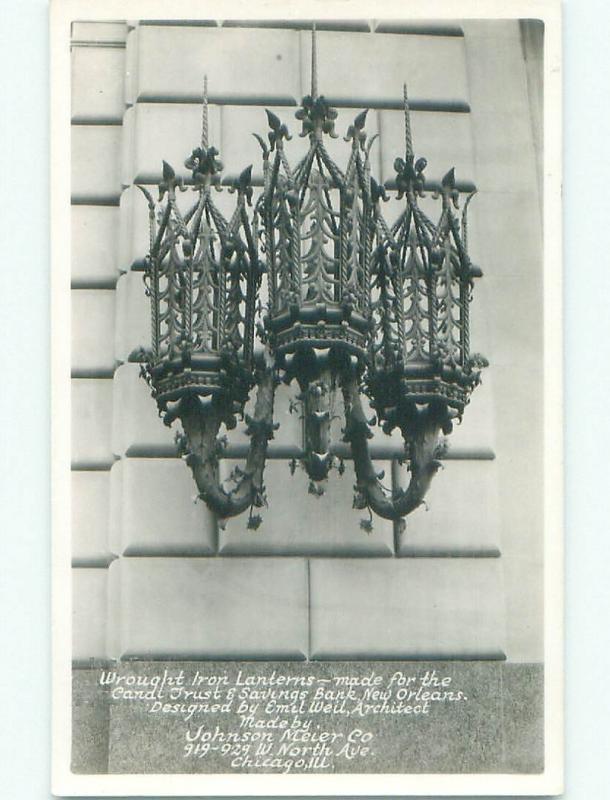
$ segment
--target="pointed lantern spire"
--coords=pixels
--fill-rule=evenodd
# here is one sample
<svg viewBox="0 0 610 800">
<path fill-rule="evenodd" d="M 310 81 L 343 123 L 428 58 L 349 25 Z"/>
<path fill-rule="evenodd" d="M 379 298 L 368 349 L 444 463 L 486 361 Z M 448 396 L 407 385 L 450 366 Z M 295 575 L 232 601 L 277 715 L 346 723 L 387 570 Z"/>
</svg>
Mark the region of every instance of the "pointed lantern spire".
<svg viewBox="0 0 610 800">
<path fill-rule="evenodd" d="M 313 100 L 316 100 L 318 95 L 317 66 L 317 54 L 316 31 L 316 25 L 314 21 L 312 28 L 311 51 L 311 96 Z"/>
<path fill-rule="evenodd" d="M 403 100 L 405 124 L 405 153 L 407 158 L 414 155 L 411 129 L 410 110 L 406 82 L 403 85 Z"/>
<path fill-rule="evenodd" d="M 208 150 L 208 133 L 209 135 L 208 126 L 208 84 L 207 73 L 204 77 L 204 81 L 202 103 L 202 122 L 201 145 L 203 149 Z"/>
</svg>

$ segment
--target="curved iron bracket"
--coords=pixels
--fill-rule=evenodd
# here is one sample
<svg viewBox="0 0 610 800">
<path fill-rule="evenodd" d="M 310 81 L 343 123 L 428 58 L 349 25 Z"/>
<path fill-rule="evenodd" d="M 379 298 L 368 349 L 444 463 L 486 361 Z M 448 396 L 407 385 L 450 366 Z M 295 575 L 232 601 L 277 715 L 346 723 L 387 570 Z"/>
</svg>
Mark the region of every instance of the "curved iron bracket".
<svg viewBox="0 0 610 800">
<path fill-rule="evenodd" d="M 222 448 L 218 434 L 225 415 L 221 408 L 212 403 L 203 410 L 197 398 L 185 404 L 180 416 L 186 438 L 186 461 L 192 472 L 199 491 L 200 498 L 204 500 L 210 509 L 224 519 L 236 516 L 253 506 L 260 507 L 266 503 L 263 479 L 268 443 L 279 426 L 273 422 L 274 395 L 277 382 L 275 371 L 272 366 L 266 365 L 257 372 L 257 393 L 253 417 L 246 416 L 246 433 L 251 437 L 245 468 L 239 474 L 235 488 L 230 491 L 224 489 L 218 475 L 218 463 Z"/>
<path fill-rule="evenodd" d="M 381 517 L 391 520 L 399 520 L 420 506 L 435 474 L 441 465 L 438 457 L 440 446 L 440 436 L 443 425 L 443 416 L 435 409 L 429 406 L 418 413 L 417 417 L 401 427 L 410 463 L 411 480 L 406 490 L 399 489 L 390 494 L 381 484 L 369 454 L 368 440 L 373 436 L 363 410 L 360 397 L 358 376 L 355 371 L 346 371 L 341 376 L 341 386 L 344 398 L 345 418 L 344 440 L 350 443 L 357 481 L 356 490 L 359 497 L 358 507 L 368 507 Z"/>
</svg>

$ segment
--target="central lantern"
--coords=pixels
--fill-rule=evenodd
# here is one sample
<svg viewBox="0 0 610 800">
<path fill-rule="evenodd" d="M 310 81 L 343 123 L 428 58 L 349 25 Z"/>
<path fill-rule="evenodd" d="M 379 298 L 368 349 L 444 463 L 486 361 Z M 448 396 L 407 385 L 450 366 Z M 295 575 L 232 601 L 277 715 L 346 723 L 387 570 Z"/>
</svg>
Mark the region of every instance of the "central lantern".
<svg viewBox="0 0 610 800">
<path fill-rule="evenodd" d="M 317 91 L 315 29 L 312 38 L 312 87 L 296 114 L 309 145 L 306 155 L 292 166 L 284 147 L 290 131 L 273 112 L 266 112 L 270 130 L 266 140 L 254 133 L 263 151 L 263 186 L 255 202 L 250 165 L 231 183 L 221 185 L 219 153 L 208 141 L 207 84 L 204 89 L 202 139 L 185 164 L 192 172 L 192 183 L 185 185 L 165 161 L 157 205 L 145 187 L 150 219 L 150 248 L 144 280 L 151 299 L 151 349 L 140 354 L 144 373 L 167 425 L 179 418 L 184 431 L 177 439 L 195 478 L 201 498 L 223 519 L 265 504 L 263 476 L 267 446 L 277 426 L 273 420 L 274 392 L 279 381 L 298 383 L 304 422 L 302 464 L 316 489 L 335 464 L 331 439 L 332 399 L 336 390 L 342 391 L 345 412 L 344 439 L 350 446 L 357 479 L 354 504 L 389 519 L 400 519 L 420 505 L 439 463 L 440 436 L 452 430 L 452 419 L 460 417 L 487 361 L 470 353 L 469 310 L 474 277 L 481 274 L 468 257 L 466 216 L 470 193 L 458 218 L 459 193 L 452 168 L 431 192 L 441 207 L 435 224 L 421 210 L 418 199 L 425 195 L 425 159 L 414 157 L 407 92 L 404 86 L 405 153 L 394 161 L 396 197 L 404 207 L 390 226 L 381 212 L 390 190 L 372 178 L 369 155 L 376 137 L 368 138 L 365 129 L 367 110 L 357 115 L 343 139 L 350 145 L 345 168 L 341 170 L 326 150 L 326 139 L 335 137 L 336 112 Z M 367 445 L 376 421 L 387 434 L 400 429 L 412 478 L 407 489 L 387 492 L 374 468 Z M 222 453 L 221 427 L 234 428 L 256 384 L 256 402 L 252 416 L 244 415 L 250 446 L 245 467 L 235 472 L 230 490 L 219 480 L 218 463 Z M 236 194 L 235 209 L 228 220 L 213 202 L 216 190 Z M 196 198 L 188 211 L 182 212 L 176 193 L 193 192 Z M 367 419 L 360 400 L 364 392 L 378 419 Z"/>
</svg>

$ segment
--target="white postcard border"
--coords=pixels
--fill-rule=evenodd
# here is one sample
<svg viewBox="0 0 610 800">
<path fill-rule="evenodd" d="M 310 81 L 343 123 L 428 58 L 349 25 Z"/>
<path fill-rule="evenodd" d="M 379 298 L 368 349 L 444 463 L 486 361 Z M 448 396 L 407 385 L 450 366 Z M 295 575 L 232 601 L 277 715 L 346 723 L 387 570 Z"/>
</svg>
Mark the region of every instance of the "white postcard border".
<svg viewBox="0 0 610 800">
<path fill-rule="evenodd" d="M 556 432 L 563 430 L 562 389 L 563 385 L 561 208 L 561 82 L 561 6 L 557 0 L 464 0 L 458 3 L 453 0 L 385 0 L 374 3 L 366 0 L 299 0 L 288 5 L 277 0 L 176 0 L 170 5 L 164 0 L 51 0 L 51 206 L 52 394 L 52 448 L 53 696 L 52 791 L 58 795 L 135 796 L 260 795 L 462 795 L 559 794 L 563 785 L 563 442 Z M 538 775 L 453 774 L 347 775 L 75 775 L 70 771 L 71 707 L 70 437 L 70 24 L 74 20 L 237 18 L 386 18 L 399 19 L 536 18 L 545 22 L 544 81 L 544 535 L 545 737 L 545 771 Z"/>
</svg>

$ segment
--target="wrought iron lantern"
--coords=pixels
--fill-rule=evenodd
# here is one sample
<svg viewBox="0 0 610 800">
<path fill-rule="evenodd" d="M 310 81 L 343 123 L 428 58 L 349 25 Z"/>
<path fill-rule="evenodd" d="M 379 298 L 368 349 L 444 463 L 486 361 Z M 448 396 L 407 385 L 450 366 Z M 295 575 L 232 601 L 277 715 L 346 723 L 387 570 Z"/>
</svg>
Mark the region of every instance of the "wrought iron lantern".
<svg viewBox="0 0 610 800">
<path fill-rule="evenodd" d="M 312 35 L 312 85 L 296 114 L 309 145 L 306 155 L 292 167 L 288 154 L 289 128 L 268 110 L 268 140 L 254 133 L 262 149 L 264 183 L 255 202 L 250 165 L 234 181 L 221 183 L 219 153 L 208 141 L 207 80 L 204 87 L 202 141 L 185 163 L 193 178 L 185 184 L 165 161 L 158 202 L 140 185 L 149 205 L 150 243 L 144 278 L 151 305 L 151 349 L 139 353 L 142 369 L 166 425 L 179 419 L 183 430 L 176 439 L 193 473 L 200 497 L 223 519 L 266 504 L 263 477 L 268 444 L 278 426 L 273 419 L 274 395 L 278 383 L 297 381 L 304 420 L 304 444 L 301 461 L 315 489 L 335 465 L 331 440 L 332 396 L 341 390 L 345 414 L 343 438 L 350 446 L 356 477 L 354 505 L 389 519 L 400 520 L 420 505 L 439 464 L 442 436 L 450 433 L 454 418 L 460 419 L 487 360 L 470 352 L 469 313 L 474 278 L 481 272 L 471 263 L 467 246 L 467 208 L 474 192 L 467 196 L 459 216 L 459 193 L 452 168 L 430 194 L 439 204 L 438 222 L 430 221 L 418 203 L 429 191 L 424 178 L 426 160 L 414 156 L 407 91 L 404 86 L 405 154 L 395 160 L 396 181 L 385 187 L 372 177 L 369 156 L 377 136 L 369 138 L 365 129 L 367 110 L 358 114 L 346 134 L 347 165 L 342 171 L 329 155 L 325 141 L 335 133 L 337 113 L 317 91 L 315 28 Z M 375 469 L 367 445 L 376 423 L 387 433 L 400 429 L 411 476 L 407 490 L 387 491 Z M 234 428 L 243 417 L 250 440 L 245 467 L 235 472 L 230 490 L 219 478 L 218 463 L 222 453 L 221 427 Z M 402 203 L 402 212 L 391 226 L 384 218 L 382 206 L 392 191 Z M 235 194 L 234 212 L 227 220 L 213 201 L 217 190 Z M 190 192 L 195 199 L 186 214 L 178 206 L 177 192 Z M 367 420 L 361 397 L 366 395 L 377 417 Z M 243 409 L 256 386 L 256 403 L 251 417 Z"/>
</svg>

